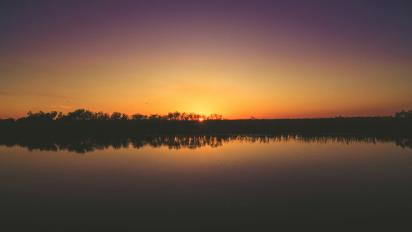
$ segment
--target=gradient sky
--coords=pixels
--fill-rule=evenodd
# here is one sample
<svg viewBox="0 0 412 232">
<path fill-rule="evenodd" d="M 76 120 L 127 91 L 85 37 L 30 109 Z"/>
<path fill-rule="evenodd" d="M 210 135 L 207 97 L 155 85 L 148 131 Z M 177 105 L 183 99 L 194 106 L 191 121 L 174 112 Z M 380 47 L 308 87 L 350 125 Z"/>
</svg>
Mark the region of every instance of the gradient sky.
<svg viewBox="0 0 412 232">
<path fill-rule="evenodd" d="M 179 111 L 203 113 L 220 113 L 226 118 L 262 118 L 348 116 L 359 115 L 388 115 L 403 109 L 412 109 L 412 1 L 381 1 L 377 0 L 331 1 L 133 1 L 10 1 L 0 1 L 0 117 L 16 117 L 25 115 L 27 111 L 54 110 L 66 112 L 78 108 L 85 108 L 96 111 L 152 114 Z"/>
</svg>

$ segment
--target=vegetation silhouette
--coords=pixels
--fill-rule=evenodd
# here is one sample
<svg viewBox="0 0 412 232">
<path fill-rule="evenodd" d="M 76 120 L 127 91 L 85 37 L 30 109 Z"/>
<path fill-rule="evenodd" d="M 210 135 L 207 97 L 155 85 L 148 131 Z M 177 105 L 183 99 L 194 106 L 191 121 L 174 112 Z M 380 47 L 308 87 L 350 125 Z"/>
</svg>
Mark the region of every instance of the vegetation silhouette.
<svg viewBox="0 0 412 232">
<path fill-rule="evenodd" d="M 102 112 L 93 112 L 89 110 L 85 109 L 78 109 L 71 112 L 64 114 L 61 112 L 54 111 L 48 112 L 39 111 L 34 113 L 30 111 L 27 114 L 27 116 L 16 119 L 17 122 L 28 121 L 75 121 L 95 121 L 118 120 L 158 120 L 181 121 L 198 121 L 199 119 L 210 120 L 222 120 L 222 115 L 216 114 L 212 114 L 208 116 L 200 114 L 193 113 L 189 113 L 171 112 L 165 115 L 154 114 L 150 115 L 145 115 L 136 113 L 130 116 L 126 114 L 119 112 L 114 112 L 110 114 Z M 8 121 L 14 121 L 14 119 L 8 119 Z"/>
<path fill-rule="evenodd" d="M 260 119 L 224 120 L 221 115 L 215 114 L 208 116 L 192 113 L 171 112 L 165 115 L 154 114 L 152 115 L 134 114 L 130 116 L 119 112 L 110 114 L 102 112 L 94 112 L 84 109 L 79 109 L 65 114 L 56 111 L 48 112 L 30 112 L 23 118 L 0 120 L 0 144 L 11 146 L 18 145 L 34 149 L 66 150 L 78 152 L 85 152 L 108 147 L 123 147 L 131 145 L 138 147 L 147 145 L 154 146 L 167 146 L 171 148 L 194 148 L 207 145 L 212 146 L 220 146 L 226 141 L 234 138 L 263 141 L 268 138 L 272 139 L 297 137 L 301 140 L 314 141 L 318 142 L 324 139 L 331 139 L 347 141 L 389 141 L 403 147 L 411 147 L 412 129 L 412 111 L 403 111 L 395 113 L 394 116 L 376 117 L 344 117 L 305 119 Z"/>
<path fill-rule="evenodd" d="M 56 111 L 48 112 L 28 112 L 27 116 L 17 119 L 0 120 L 0 145 L 12 146 L 17 145 L 30 149 L 51 150 L 65 150 L 82 153 L 110 147 L 119 148 L 132 146 L 138 148 L 145 146 L 159 147 L 166 146 L 172 149 L 189 148 L 196 148 L 204 146 L 218 147 L 231 140 L 240 140 L 252 142 L 262 142 L 291 139 L 296 139 L 306 142 L 336 141 L 350 143 L 355 141 L 372 142 L 392 142 L 403 147 L 412 147 L 412 111 L 400 111 L 389 117 L 345 117 L 309 119 L 259 119 L 237 120 L 223 120 L 221 115 L 215 114 L 208 116 L 192 113 L 171 112 L 165 115 L 154 114 L 150 115 L 136 114 L 129 116 L 123 113 L 117 112 L 110 114 L 102 112 L 94 112 L 84 109 L 80 109 L 64 114 Z"/>
</svg>

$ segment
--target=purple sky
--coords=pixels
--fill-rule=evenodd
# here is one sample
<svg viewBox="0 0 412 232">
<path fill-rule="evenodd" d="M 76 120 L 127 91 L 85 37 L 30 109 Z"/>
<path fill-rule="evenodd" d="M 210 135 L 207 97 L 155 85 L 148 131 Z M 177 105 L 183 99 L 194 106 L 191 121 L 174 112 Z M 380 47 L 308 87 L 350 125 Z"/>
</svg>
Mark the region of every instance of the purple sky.
<svg viewBox="0 0 412 232">
<path fill-rule="evenodd" d="M 101 77 L 98 70 L 88 72 L 79 60 L 86 64 L 102 62 L 111 67 L 110 73 L 119 68 L 115 65 L 124 64 L 126 73 L 132 70 L 142 84 L 154 79 L 160 82 L 177 82 L 178 78 L 169 78 L 166 72 L 157 76 L 143 76 L 132 63 L 133 59 L 147 61 L 146 67 L 179 67 L 175 60 L 197 65 L 199 75 L 218 58 L 222 58 L 222 63 L 230 65 L 233 60 L 240 59 L 236 67 L 228 68 L 217 74 L 229 73 L 221 83 L 242 81 L 249 85 L 253 77 L 240 76 L 241 68 L 255 62 L 274 67 L 279 66 L 300 68 L 313 62 L 318 71 L 327 70 L 324 66 L 335 67 L 334 86 L 350 73 L 352 85 L 363 85 L 372 80 L 380 83 L 375 89 L 387 95 L 388 102 L 381 104 L 369 100 L 350 109 L 344 101 L 345 108 L 341 111 L 329 107 L 315 110 L 291 111 L 288 107 L 263 104 L 259 115 L 263 117 L 340 114 L 364 114 L 387 113 L 399 107 L 411 107 L 410 95 L 401 86 L 412 86 L 412 78 L 408 69 L 412 59 L 412 1 L 325 1 L 126 1 L 9 1 L 0 2 L 0 96 L 11 103 L 0 105 L 0 115 L 16 115 L 28 110 L 27 95 L 63 95 L 67 100 L 67 108 L 88 107 L 104 110 L 126 109 L 126 111 L 185 110 L 199 110 L 189 103 L 180 105 L 175 102 L 168 102 L 160 97 L 154 102 L 167 105 L 159 108 L 142 109 L 143 105 L 139 103 L 113 107 L 120 102 L 111 102 L 107 108 L 100 102 L 87 102 L 86 98 L 94 98 L 101 89 L 82 97 L 84 104 L 71 92 L 63 89 L 51 90 L 47 83 L 58 85 L 63 81 L 52 75 L 75 70 L 76 77 L 65 74 L 65 84 L 72 84 L 72 88 L 81 89 L 80 79 L 88 79 L 102 83 L 116 83 L 116 77 Z M 269 86 L 279 82 L 301 89 L 302 82 L 285 75 L 276 73 L 276 67 L 264 72 L 270 73 L 258 80 Z M 372 66 L 386 67 L 390 71 L 385 78 L 371 73 L 352 75 L 353 71 L 360 62 L 366 64 L 360 68 L 363 72 Z M 35 101 L 33 110 L 46 108 L 57 100 L 48 100 L 43 97 Z M 206 111 L 221 111 L 224 107 L 205 102 L 204 97 L 193 96 L 208 106 Z M 325 78 L 316 77 L 312 80 L 322 87 L 318 92 L 328 88 Z M 246 117 L 245 113 L 250 109 L 222 112 L 237 117 Z M 267 88 L 261 98 L 279 100 Z M 172 75 L 190 75 L 182 68 Z M 323 104 L 321 98 L 315 97 L 312 104 Z M 274 108 L 280 107 L 283 111 L 269 110 L 265 111 L 264 107 Z M 256 85 L 250 92 L 261 92 L 260 86 Z M 345 75 L 337 75 L 339 68 L 344 71 Z M 350 94 L 348 86 L 342 93 Z M 312 77 L 301 73 L 305 80 Z M 55 109 L 62 110 L 62 106 L 55 105 Z M 394 78 L 392 85 L 388 84 L 390 78 Z M 153 91 L 144 94 L 159 94 Z M 194 71 L 189 74 L 196 78 Z M 370 100 L 374 97 L 371 89 Z M 383 73 L 379 68 L 375 72 Z M 249 73 L 261 73 L 254 70 Z M 401 94 L 396 94 L 398 87 Z M 164 91 L 160 86 L 158 92 Z M 169 60 L 161 60 L 169 56 Z"/>
</svg>

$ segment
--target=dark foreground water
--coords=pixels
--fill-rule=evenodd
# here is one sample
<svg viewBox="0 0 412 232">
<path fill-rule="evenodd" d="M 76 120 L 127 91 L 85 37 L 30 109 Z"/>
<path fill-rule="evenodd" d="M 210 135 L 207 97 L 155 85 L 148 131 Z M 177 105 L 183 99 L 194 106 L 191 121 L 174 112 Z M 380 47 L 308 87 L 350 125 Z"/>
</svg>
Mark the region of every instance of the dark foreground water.
<svg viewBox="0 0 412 232">
<path fill-rule="evenodd" d="M 310 139 L 278 137 L 274 138 L 242 136 L 222 139 L 214 137 L 174 137 L 150 139 L 143 142 L 129 141 L 113 144 L 91 143 L 47 146 L 43 147 L 0 146 L 0 231 L 99 231 L 103 229 L 114 231 L 132 230 L 137 231 L 184 229 L 195 231 L 200 228 L 207 228 L 211 230 L 228 229 L 246 229 L 250 231 L 260 231 L 269 227 L 283 231 L 298 229 L 305 231 L 324 229 L 328 231 L 362 231 L 382 228 L 387 231 L 412 231 L 412 149 L 402 142 L 368 139 L 315 138 Z"/>
</svg>

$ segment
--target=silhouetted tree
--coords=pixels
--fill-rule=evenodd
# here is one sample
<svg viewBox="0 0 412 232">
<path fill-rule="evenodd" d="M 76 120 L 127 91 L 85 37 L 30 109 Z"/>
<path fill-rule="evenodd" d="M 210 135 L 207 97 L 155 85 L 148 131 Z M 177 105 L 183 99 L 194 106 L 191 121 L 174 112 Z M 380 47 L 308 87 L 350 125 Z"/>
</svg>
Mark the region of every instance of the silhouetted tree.
<svg viewBox="0 0 412 232">
<path fill-rule="evenodd" d="M 153 114 L 149 116 L 149 119 L 152 120 L 160 120 L 162 117 L 160 115 L 156 114 Z"/>
<path fill-rule="evenodd" d="M 216 114 L 212 114 L 206 119 L 211 120 L 222 120 L 222 115 Z"/>
<path fill-rule="evenodd" d="M 97 120 L 109 120 L 110 118 L 109 114 L 102 112 L 98 112 L 94 114 L 94 119 Z"/>
<path fill-rule="evenodd" d="M 147 116 L 146 115 L 138 114 L 133 114 L 131 117 L 132 120 L 142 120 L 147 119 Z"/>
<path fill-rule="evenodd" d="M 63 117 L 64 119 L 73 120 L 93 120 L 94 118 L 94 113 L 88 110 L 84 109 L 79 109 L 72 112 L 70 112 L 64 117 Z"/>
<path fill-rule="evenodd" d="M 61 112 L 58 112 L 58 114 L 56 118 L 56 120 L 60 120 L 64 118 L 65 115 Z"/>
<path fill-rule="evenodd" d="M 169 120 L 180 120 L 180 116 L 181 116 L 180 112 L 179 112 L 175 111 L 177 112 L 172 112 L 168 113 L 167 118 Z"/>
<path fill-rule="evenodd" d="M 189 120 L 189 114 L 188 114 L 184 112 L 183 112 L 180 117 L 182 121 L 183 120 Z"/>
<path fill-rule="evenodd" d="M 120 119 L 121 120 L 128 120 L 129 118 L 130 117 L 126 114 L 122 113 Z"/>
<path fill-rule="evenodd" d="M 29 111 L 26 117 L 21 118 L 17 119 L 20 121 L 37 120 L 47 121 L 54 120 L 147 120 L 145 119 L 154 120 L 186 120 L 184 121 L 196 120 L 197 121 L 201 119 L 204 120 L 221 120 L 223 116 L 216 114 L 212 114 L 207 117 L 205 115 L 193 113 L 181 113 L 177 111 L 168 113 L 167 115 L 153 114 L 149 116 L 141 114 L 135 114 L 130 117 L 126 114 L 118 112 L 114 112 L 110 115 L 106 113 L 102 112 L 93 112 L 89 110 L 85 109 L 78 109 L 67 113 L 66 115 L 61 112 L 52 111 L 47 113 L 47 112 L 40 111 L 36 113 Z"/>
<path fill-rule="evenodd" d="M 190 113 L 189 116 L 189 120 L 196 120 L 198 117 L 198 115 L 194 113 Z"/>
<path fill-rule="evenodd" d="M 56 120 L 59 114 L 58 112 L 54 111 L 47 113 L 42 111 L 36 112 L 38 113 L 33 113 L 30 111 L 26 114 L 28 115 L 24 118 L 21 119 L 23 120 L 27 120 L 34 121 L 32 120 L 39 121 L 47 121 Z"/>
<path fill-rule="evenodd" d="M 111 116 L 110 114 L 110 120 L 118 120 L 122 119 L 122 113 L 118 112 L 113 112 Z"/>
</svg>

